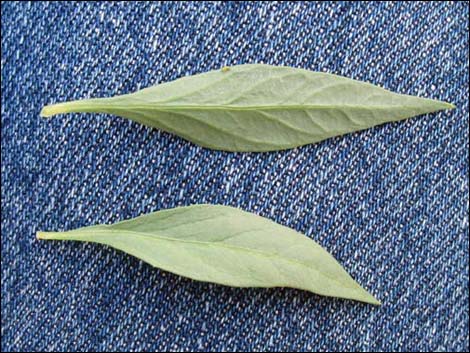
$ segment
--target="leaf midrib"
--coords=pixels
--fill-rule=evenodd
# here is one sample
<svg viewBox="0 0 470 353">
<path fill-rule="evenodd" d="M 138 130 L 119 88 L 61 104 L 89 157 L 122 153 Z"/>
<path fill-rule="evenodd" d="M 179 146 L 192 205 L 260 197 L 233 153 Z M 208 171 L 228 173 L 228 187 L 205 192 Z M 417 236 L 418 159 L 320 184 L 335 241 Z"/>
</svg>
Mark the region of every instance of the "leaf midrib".
<svg viewBox="0 0 470 353">
<path fill-rule="evenodd" d="M 100 107 L 123 110 L 135 109 L 164 111 L 187 110 L 223 110 L 240 111 L 263 110 L 303 110 L 342 109 L 360 109 L 371 110 L 376 109 L 380 110 L 397 109 L 419 109 L 426 106 L 420 105 L 353 105 L 349 104 L 339 105 L 287 105 L 243 106 L 223 105 L 155 105 L 151 104 L 147 105 L 138 105 L 131 102 L 128 105 L 122 106 L 114 104 L 107 104 Z M 430 99 L 427 104 L 433 104 L 443 107 L 439 109 L 445 109 L 445 103 L 435 103 Z M 98 102 L 95 106 L 101 106 Z M 95 104 L 91 104 L 92 108 Z M 450 104 L 448 108 L 452 108 Z"/>
</svg>

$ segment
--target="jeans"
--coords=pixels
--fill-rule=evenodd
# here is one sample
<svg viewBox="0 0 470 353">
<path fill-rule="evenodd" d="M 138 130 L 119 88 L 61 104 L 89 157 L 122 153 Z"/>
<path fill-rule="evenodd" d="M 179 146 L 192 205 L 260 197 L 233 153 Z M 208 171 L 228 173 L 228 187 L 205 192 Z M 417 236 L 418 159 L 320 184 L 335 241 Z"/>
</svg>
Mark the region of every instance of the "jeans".
<svg viewBox="0 0 470 353">
<path fill-rule="evenodd" d="M 259 351 L 408 350 L 464 351 L 469 349 L 469 219 L 469 103 L 469 64 L 468 3 L 279 3 L 46 3 L 2 2 L 1 103 L 1 347 L 3 351 L 74 350 L 179 350 L 184 351 L 225 350 Z M 231 153 L 206 150 L 173 135 L 106 114 L 65 114 L 48 120 L 38 117 L 44 104 L 90 97 L 108 97 L 228 65 L 257 62 L 329 72 L 377 84 L 393 91 L 452 102 L 458 108 L 381 126 L 291 150 L 268 153 Z M 95 244 L 64 242 L 41 242 L 35 239 L 36 230 L 67 230 L 87 225 L 111 223 L 153 211 L 198 203 L 214 203 L 234 206 L 262 215 L 310 236 L 332 254 L 357 281 L 384 303 L 381 307 L 328 298 L 293 289 L 239 289 L 189 280 L 154 268 L 126 254 Z"/>
</svg>

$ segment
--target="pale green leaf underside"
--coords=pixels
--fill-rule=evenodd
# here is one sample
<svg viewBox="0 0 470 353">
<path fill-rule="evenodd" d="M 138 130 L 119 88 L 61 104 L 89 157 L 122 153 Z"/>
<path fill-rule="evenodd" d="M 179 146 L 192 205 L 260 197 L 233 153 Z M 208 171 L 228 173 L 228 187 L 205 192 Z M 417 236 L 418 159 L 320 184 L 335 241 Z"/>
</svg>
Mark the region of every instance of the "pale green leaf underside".
<svg viewBox="0 0 470 353">
<path fill-rule="evenodd" d="M 135 93 L 111 98 L 93 99 L 63 103 L 44 107 L 40 115 L 47 116 L 70 112 L 97 112 L 113 114 L 173 133 L 202 146 L 218 150 L 237 151 L 268 151 L 286 149 L 320 141 L 327 138 L 364 129 L 387 122 L 400 120 L 418 115 L 455 107 L 444 102 L 394 93 L 370 84 L 330 74 L 285 67 L 255 64 L 237 66 L 187 77 L 141 90 Z"/>
<path fill-rule="evenodd" d="M 380 304 L 377 300 L 352 279 L 333 257 L 315 242 L 307 237 L 287 227 L 278 224 L 268 219 L 231 207 L 216 205 L 195 205 L 156 212 L 111 225 L 92 226 L 65 232 L 38 232 L 38 239 L 53 239 L 87 241 L 105 244 L 133 255 L 154 266 L 192 279 L 238 287 L 290 287 L 310 291 L 321 295 L 352 299 L 374 304 Z"/>
</svg>

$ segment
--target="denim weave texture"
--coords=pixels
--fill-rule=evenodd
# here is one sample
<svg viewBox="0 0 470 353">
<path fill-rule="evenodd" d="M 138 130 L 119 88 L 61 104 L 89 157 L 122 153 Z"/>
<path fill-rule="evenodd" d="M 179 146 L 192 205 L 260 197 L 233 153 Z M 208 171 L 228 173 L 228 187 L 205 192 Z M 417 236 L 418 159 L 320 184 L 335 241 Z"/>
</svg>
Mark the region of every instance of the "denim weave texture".
<svg viewBox="0 0 470 353">
<path fill-rule="evenodd" d="M 1 2 L 1 345 L 2 351 L 75 350 L 183 350 L 255 350 L 465 351 L 469 349 L 469 180 L 469 63 L 469 4 L 444 2 L 310 3 L 295 2 L 217 3 L 53 3 Z M 230 153 L 204 149 L 171 134 L 106 114 L 67 114 L 47 120 L 38 116 L 43 105 L 56 102 L 122 94 L 185 76 L 242 63 L 266 63 L 333 73 L 379 85 L 392 91 L 448 101 L 458 108 L 384 125 L 291 150 L 267 153 Z M 36 230 L 55 231 L 123 220 L 154 211 L 198 203 L 225 204 L 258 214 L 306 234 L 330 252 L 359 283 L 384 303 L 379 307 L 324 297 L 293 289 L 240 289 L 193 281 L 152 267 L 127 254 L 102 245 L 76 242 L 37 241 Z"/>
</svg>

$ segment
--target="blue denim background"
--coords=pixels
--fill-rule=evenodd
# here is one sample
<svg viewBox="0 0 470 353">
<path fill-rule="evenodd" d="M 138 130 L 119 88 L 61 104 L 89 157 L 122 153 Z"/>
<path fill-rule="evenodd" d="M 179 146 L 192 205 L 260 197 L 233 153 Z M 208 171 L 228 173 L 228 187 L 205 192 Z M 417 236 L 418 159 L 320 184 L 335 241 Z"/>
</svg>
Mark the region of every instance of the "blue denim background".
<svg viewBox="0 0 470 353">
<path fill-rule="evenodd" d="M 211 3 L 2 3 L 1 106 L 2 125 L 1 350 L 341 350 L 468 350 L 469 300 L 469 204 L 468 3 Z M 111 115 L 73 114 L 45 120 L 38 116 L 43 104 L 87 97 L 111 96 L 227 65 L 254 62 L 286 65 L 334 73 L 378 84 L 394 91 L 455 102 L 457 109 L 414 118 L 283 152 L 249 154 L 217 152 L 203 149 L 179 138 Z M 109 223 L 166 208 L 205 202 L 231 205 L 260 214 L 308 235 L 333 254 L 352 276 L 385 304 L 379 307 L 321 297 L 293 289 L 237 289 L 193 281 L 155 269 L 126 254 L 99 245 L 64 242 L 41 242 L 35 239 L 36 230 L 63 230 L 100 223 Z"/>
</svg>

